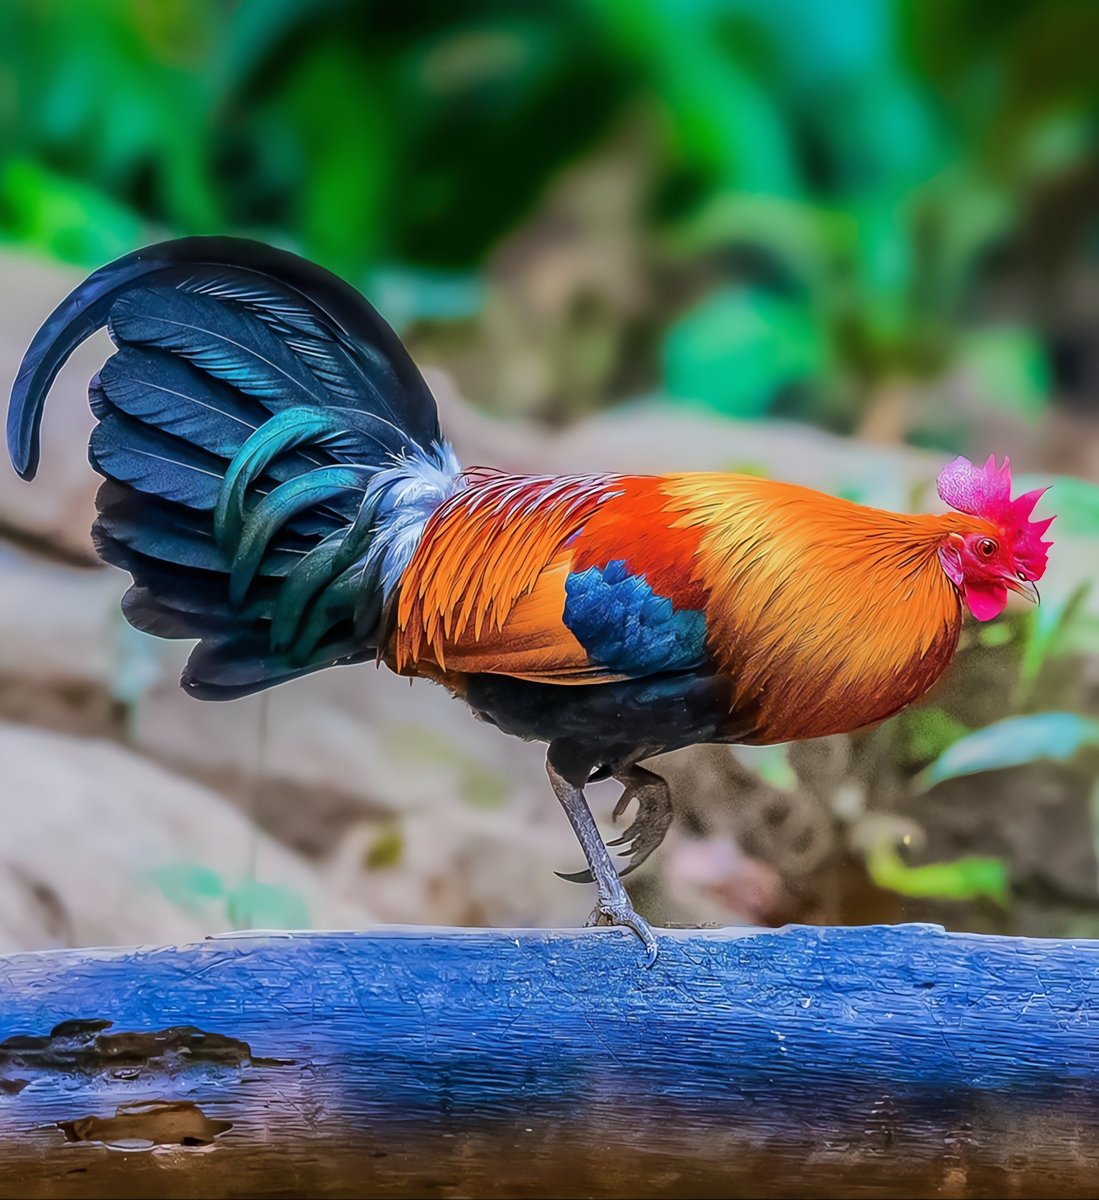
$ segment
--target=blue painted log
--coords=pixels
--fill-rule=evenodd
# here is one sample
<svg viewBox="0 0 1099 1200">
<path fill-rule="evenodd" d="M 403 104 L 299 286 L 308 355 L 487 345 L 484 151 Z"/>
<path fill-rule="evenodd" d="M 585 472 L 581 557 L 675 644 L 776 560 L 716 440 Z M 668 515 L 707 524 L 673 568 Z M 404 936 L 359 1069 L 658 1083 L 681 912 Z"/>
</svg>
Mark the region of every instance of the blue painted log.
<svg viewBox="0 0 1099 1200">
<path fill-rule="evenodd" d="M 666 931 L 658 964 L 645 971 L 636 938 L 617 930 L 522 932 L 403 929 L 356 934 L 241 934 L 180 948 L 49 952 L 0 959 L 0 1196 L 718 1197 L 723 1196 L 1095 1196 L 1099 1186 L 1099 944 L 946 934 L 927 925 L 892 928 Z"/>
</svg>

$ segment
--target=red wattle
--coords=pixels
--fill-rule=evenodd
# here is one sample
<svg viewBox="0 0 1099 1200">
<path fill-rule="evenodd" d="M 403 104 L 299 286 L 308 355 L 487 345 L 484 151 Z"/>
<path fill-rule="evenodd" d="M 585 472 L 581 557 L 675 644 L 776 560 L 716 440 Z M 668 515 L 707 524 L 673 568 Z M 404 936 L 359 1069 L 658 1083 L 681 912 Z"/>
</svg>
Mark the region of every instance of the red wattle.
<svg viewBox="0 0 1099 1200">
<path fill-rule="evenodd" d="M 967 582 L 964 589 L 966 602 L 975 618 L 980 621 L 987 621 L 999 616 L 1007 605 L 1008 589 L 1003 584 L 994 582 Z"/>
</svg>

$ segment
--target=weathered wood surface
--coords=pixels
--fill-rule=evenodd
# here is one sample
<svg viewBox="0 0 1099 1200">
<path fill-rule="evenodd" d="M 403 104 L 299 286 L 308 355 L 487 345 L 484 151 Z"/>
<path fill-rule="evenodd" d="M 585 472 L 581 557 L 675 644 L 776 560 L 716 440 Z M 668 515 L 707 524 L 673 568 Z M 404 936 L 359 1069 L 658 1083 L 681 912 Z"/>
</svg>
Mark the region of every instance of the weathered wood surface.
<svg viewBox="0 0 1099 1200">
<path fill-rule="evenodd" d="M 239 935 L 178 948 L 57 952 L 0 959 L 0 1196 L 718 1197 L 723 1196 L 1092 1196 L 1099 1194 L 1099 944 L 949 935 L 925 925 L 890 928 L 664 932 L 657 966 L 644 971 L 637 940 L 621 931 L 549 932 L 385 930 L 363 934 Z"/>
</svg>

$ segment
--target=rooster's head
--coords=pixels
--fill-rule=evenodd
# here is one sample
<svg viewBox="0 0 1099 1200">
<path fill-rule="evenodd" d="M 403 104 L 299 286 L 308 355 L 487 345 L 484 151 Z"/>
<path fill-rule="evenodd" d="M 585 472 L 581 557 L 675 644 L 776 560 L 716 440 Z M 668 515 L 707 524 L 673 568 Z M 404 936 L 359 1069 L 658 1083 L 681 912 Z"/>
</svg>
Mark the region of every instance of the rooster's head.
<svg viewBox="0 0 1099 1200">
<path fill-rule="evenodd" d="M 1041 488 L 1011 499 L 1012 478 L 1009 458 L 998 468 L 993 454 L 982 468 L 959 456 L 940 473 L 937 489 L 942 500 L 954 509 L 976 519 L 970 529 L 949 533 L 938 553 L 945 572 L 962 593 L 974 617 L 984 622 L 998 616 L 1006 606 L 1009 589 L 1035 602 L 1039 599 L 1036 584 L 1045 573 L 1051 541 L 1042 539 L 1054 518 L 1031 520 L 1034 509 L 1047 488 Z"/>
</svg>

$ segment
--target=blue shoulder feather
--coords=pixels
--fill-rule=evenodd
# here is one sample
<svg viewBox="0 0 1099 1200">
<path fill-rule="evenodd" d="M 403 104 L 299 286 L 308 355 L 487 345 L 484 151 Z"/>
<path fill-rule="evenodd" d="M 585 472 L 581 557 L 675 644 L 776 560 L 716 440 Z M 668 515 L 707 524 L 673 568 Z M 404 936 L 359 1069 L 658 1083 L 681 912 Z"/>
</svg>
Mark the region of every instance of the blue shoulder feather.
<svg viewBox="0 0 1099 1200">
<path fill-rule="evenodd" d="M 614 560 L 602 567 L 594 566 L 567 576 L 564 622 L 595 663 L 618 673 L 634 677 L 691 669 L 703 664 L 706 654 L 706 619 L 702 611 L 677 610 L 670 599 L 656 593 L 643 574 L 631 574 L 624 560 Z"/>
</svg>

